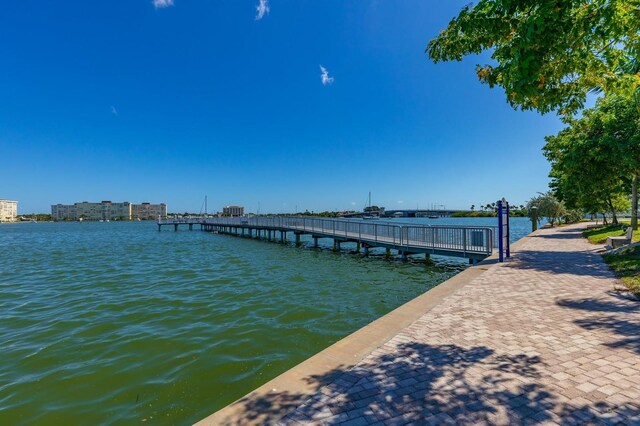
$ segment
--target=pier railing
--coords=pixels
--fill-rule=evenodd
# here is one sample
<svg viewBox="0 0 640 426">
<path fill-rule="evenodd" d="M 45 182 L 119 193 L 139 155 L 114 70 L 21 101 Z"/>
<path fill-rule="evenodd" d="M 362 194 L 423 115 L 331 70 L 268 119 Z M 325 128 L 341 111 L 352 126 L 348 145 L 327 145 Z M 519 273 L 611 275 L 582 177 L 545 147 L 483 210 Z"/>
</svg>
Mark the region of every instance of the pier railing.
<svg viewBox="0 0 640 426">
<path fill-rule="evenodd" d="M 401 247 L 410 252 L 412 248 L 422 250 L 431 248 L 435 250 L 446 250 L 491 255 L 495 242 L 495 232 L 493 227 L 419 225 L 361 220 L 315 218 L 288 216 L 262 216 L 258 217 L 228 217 L 160 219 L 158 225 L 183 224 L 196 224 L 264 229 L 271 229 L 312 234 L 358 241 L 379 243 Z"/>
</svg>

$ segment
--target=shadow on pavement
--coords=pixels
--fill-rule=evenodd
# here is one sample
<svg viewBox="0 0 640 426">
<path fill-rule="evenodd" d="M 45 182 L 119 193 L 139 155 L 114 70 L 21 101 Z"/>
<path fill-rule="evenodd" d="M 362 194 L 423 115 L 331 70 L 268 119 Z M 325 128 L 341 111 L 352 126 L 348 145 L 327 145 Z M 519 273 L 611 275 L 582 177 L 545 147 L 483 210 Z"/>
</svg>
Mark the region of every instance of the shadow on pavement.
<svg viewBox="0 0 640 426">
<path fill-rule="evenodd" d="M 578 325 L 588 330 L 595 330 L 602 329 L 612 332 L 616 335 L 622 338 L 612 342 L 605 343 L 606 346 L 616 348 L 623 347 L 634 351 L 640 354 L 640 302 L 628 299 L 622 296 L 612 294 L 610 299 L 597 299 L 563 300 L 556 302 L 561 306 L 595 313 L 597 314 L 573 321 Z"/>
<path fill-rule="evenodd" d="M 551 234 L 541 233 L 534 235 L 530 236 L 532 238 L 558 239 L 575 239 L 582 238 L 582 232 L 587 228 L 578 228 L 574 227 L 566 228 L 556 228 L 552 228 L 555 232 Z"/>
<path fill-rule="evenodd" d="M 609 269 L 602 259 L 601 255 L 595 252 L 534 251 L 524 250 L 519 250 L 512 258 L 504 267 L 528 270 L 535 270 L 557 274 L 570 274 L 596 277 L 609 278 L 613 277 L 613 273 Z"/>
<path fill-rule="evenodd" d="M 560 397 L 559 388 L 547 388 L 542 382 L 537 366 L 542 361 L 537 357 L 524 355 L 497 355 L 487 347 L 465 348 L 453 345 L 429 345 L 414 343 L 399 344 L 393 353 L 369 357 L 353 369 L 345 370 L 339 368 L 307 379 L 314 392 L 314 396 L 285 392 L 277 392 L 246 398 L 240 401 L 243 411 L 240 419 L 235 418 L 225 424 L 336 424 L 356 419 L 362 424 L 381 422 L 385 424 L 472 424 L 487 422 L 493 424 L 524 424 L 526 418 L 533 422 L 555 421 L 564 424 L 583 424 L 597 418 L 626 417 L 640 414 L 640 407 L 626 408 L 625 416 L 619 413 L 612 414 L 615 407 L 603 402 L 573 405 L 565 402 L 567 398 Z"/>
</svg>

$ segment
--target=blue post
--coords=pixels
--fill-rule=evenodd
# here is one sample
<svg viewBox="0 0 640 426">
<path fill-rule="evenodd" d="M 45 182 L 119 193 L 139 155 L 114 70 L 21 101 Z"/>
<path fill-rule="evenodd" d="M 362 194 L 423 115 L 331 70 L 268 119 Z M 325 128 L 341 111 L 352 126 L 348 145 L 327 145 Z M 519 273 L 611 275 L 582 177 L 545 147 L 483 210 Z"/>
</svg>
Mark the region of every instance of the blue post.
<svg viewBox="0 0 640 426">
<path fill-rule="evenodd" d="M 510 256 L 510 220 L 509 216 L 510 210 L 509 204 L 510 203 L 506 202 L 506 257 L 509 258 Z"/>
<path fill-rule="evenodd" d="M 503 244 L 503 215 L 502 217 L 503 209 L 503 205 L 501 200 L 500 199 L 497 203 L 498 207 L 498 227 L 499 235 L 498 233 L 499 251 L 499 262 L 503 262 L 504 261 L 503 252 L 504 249 Z"/>
</svg>

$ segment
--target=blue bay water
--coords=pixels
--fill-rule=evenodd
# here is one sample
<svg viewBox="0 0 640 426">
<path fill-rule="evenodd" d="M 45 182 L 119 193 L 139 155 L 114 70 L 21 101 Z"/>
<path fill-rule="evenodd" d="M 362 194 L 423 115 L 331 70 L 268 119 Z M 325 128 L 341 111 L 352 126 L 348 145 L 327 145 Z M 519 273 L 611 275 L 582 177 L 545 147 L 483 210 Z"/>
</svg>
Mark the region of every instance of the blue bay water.
<svg viewBox="0 0 640 426">
<path fill-rule="evenodd" d="M 336 341 L 466 268 L 465 260 L 435 257 L 434 265 L 426 266 L 418 260 L 408 263 L 327 250 L 293 246 L 194 231 L 158 231 L 154 222 L 0 224 L 0 349 L 0 424 L 126 424 L 145 422 L 152 424 L 189 424 L 205 417 Z M 495 225 L 496 219 L 414 219 L 415 223 Z M 528 233 L 530 226 L 528 219 L 512 219 L 512 241 Z"/>
</svg>

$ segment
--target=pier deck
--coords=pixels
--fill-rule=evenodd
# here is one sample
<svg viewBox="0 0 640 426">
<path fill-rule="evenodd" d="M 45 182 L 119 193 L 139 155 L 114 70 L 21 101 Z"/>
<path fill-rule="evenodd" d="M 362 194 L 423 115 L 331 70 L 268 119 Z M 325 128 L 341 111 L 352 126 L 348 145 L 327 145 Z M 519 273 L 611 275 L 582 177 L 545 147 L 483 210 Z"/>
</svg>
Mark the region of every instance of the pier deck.
<svg viewBox="0 0 640 426">
<path fill-rule="evenodd" d="M 300 235 L 311 235 L 316 246 L 319 238 L 333 238 L 335 248 L 340 249 L 341 243 L 349 242 L 357 244 L 358 249 L 362 246 L 366 254 L 370 248 L 380 247 L 390 250 L 395 250 L 404 258 L 411 254 L 441 255 L 468 258 L 471 262 L 476 262 L 491 255 L 496 241 L 494 228 L 489 227 L 439 226 L 404 224 L 376 221 L 278 216 L 274 217 L 231 218 L 227 217 L 167 219 L 157 221 L 159 231 L 164 226 L 172 227 L 176 230 L 185 225 L 191 229 L 197 224 L 202 230 L 244 236 L 261 236 L 269 240 L 287 240 L 287 233 L 293 233 L 296 242 L 301 243 Z"/>
</svg>

